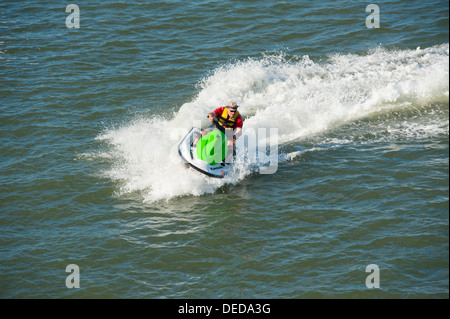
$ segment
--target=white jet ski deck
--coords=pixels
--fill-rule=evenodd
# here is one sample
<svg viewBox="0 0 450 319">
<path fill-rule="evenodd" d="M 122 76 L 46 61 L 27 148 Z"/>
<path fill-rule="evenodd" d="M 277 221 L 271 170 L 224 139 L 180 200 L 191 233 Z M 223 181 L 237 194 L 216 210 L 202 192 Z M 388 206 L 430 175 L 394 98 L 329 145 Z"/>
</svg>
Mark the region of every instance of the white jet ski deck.
<svg viewBox="0 0 450 319">
<path fill-rule="evenodd" d="M 187 166 L 191 167 L 208 176 L 216 178 L 223 178 L 231 171 L 233 164 L 223 162 L 227 153 L 226 140 L 225 136 L 220 130 L 214 130 L 202 137 L 200 128 L 193 127 L 185 137 L 180 141 L 178 149 L 179 154 Z M 194 144 L 197 139 L 197 143 L 195 146 Z"/>
</svg>

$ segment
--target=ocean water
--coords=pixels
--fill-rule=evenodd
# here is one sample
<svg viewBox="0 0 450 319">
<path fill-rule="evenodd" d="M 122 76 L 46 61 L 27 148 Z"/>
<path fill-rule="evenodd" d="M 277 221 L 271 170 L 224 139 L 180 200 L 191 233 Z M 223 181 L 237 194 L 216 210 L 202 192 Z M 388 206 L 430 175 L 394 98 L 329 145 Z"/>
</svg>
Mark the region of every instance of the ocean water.
<svg viewBox="0 0 450 319">
<path fill-rule="evenodd" d="M 449 6 L 447 1 L 204 1 L 79 1 L 79 28 L 71 28 L 67 4 L 55 1 L 1 2 L 0 7 L 1 184 L 0 203 L 0 298 L 449 298 Z M 177 144 L 193 125 L 207 126 L 206 113 L 235 99 L 244 118 L 244 134 L 251 137 L 257 131 L 277 131 L 276 169 L 269 174 L 243 160 L 232 175 L 222 180 L 212 179 L 184 167 L 177 154 Z M 372 12 L 365 12 L 369 4 L 379 5 L 379 27 L 369 28 Z M 237 143 L 242 154 L 248 151 L 242 138 Z M 378 271 L 366 271 L 367 266 L 376 264 Z"/>
</svg>

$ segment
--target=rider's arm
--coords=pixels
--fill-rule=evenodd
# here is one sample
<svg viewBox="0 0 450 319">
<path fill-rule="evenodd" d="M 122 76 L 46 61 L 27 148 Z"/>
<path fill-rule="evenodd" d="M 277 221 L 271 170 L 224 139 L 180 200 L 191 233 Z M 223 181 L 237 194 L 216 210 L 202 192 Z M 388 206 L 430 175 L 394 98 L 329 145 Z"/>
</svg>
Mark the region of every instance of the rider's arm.
<svg viewBox="0 0 450 319">
<path fill-rule="evenodd" d="M 241 127 L 237 127 L 234 133 L 236 134 L 234 134 L 236 137 L 236 139 L 239 138 L 242 133 L 242 129 Z"/>
</svg>

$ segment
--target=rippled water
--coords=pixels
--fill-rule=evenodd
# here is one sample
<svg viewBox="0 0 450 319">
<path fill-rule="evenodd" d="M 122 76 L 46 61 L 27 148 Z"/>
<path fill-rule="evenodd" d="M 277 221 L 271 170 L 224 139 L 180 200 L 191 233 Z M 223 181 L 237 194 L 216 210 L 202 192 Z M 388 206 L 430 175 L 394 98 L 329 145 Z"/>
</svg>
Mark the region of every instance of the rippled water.
<svg viewBox="0 0 450 319">
<path fill-rule="evenodd" d="M 40 1 L 0 4 L 1 187 L 0 200 L 0 297 L 5 298 L 444 298 L 448 298 L 449 86 L 448 2 L 440 1 L 384 1 L 379 4 L 380 28 L 366 28 L 366 3 L 351 1 L 182 1 L 80 2 L 80 28 L 67 29 L 65 4 Z M 232 99 L 240 102 L 246 133 L 277 128 L 279 150 L 276 174 L 261 174 L 244 163 L 226 180 L 212 180 L 184 167 L 176 153 L 177 143 L 193 124 L 207 125 L 205 114 Z M 66 288 L 66 265 L 75 264 L 80 268 L 80 288 Z M 366 266 L 376 263 L 380 272 L 380 288 L 368 289 Z"/>
</svg>

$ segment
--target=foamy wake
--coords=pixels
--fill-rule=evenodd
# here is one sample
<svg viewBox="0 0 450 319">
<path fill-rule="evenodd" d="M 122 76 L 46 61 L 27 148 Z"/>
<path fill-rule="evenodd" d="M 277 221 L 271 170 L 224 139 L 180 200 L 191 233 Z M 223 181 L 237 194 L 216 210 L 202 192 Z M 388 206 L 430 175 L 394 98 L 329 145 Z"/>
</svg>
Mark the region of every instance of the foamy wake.
<svg viewBox="0 0 450 319">
<path fill-rule="evenodd" d="M 186 195 L 200 195 L 214 192 L 225 183 L 236 183 L 249 174 L 243 162 L 235 175 L 223 180 L 211 179 L 184 167 L 177 153 L 177 144 L 192 126 L 207 126 L 206 114 L 216 107 L 225 104 L 230 100 L 236 100 L 241 106 L 239 110 L 245 119 L 244 128 L 249 133 L 261 128 L 277 128 L 280 146 L 292 142 L 380 112 L 420 107 L 432 103 L 449 103 L 449 44 L 424 49 L 392 51 L 379 48 L 362 55 L 334 55 L 323 61 L 313 61 L 307 56 L 288 57 L 284 54 L 264 55 L 260 58 L 230 63 L 219 67 L 198 84 L 199 92 L 195 99 L 184 104 L 171 119 L 157 117 L 136 119 L 117 129 L 109 129 L 97 138 L 110 144 L 108 157 L 114 159 L 114 165 L 105 173 L 120 185 L 117 191 L 119 195 L 138 192 L 146 203 Z M 424 129 L 431 132 L 434 126 L 448 133 L 448 116 L 437 123 L 424 123 Z M 291 159 L 296 154 L 282 154 L 278 158 L 282 161 Z"/>
</svg>

